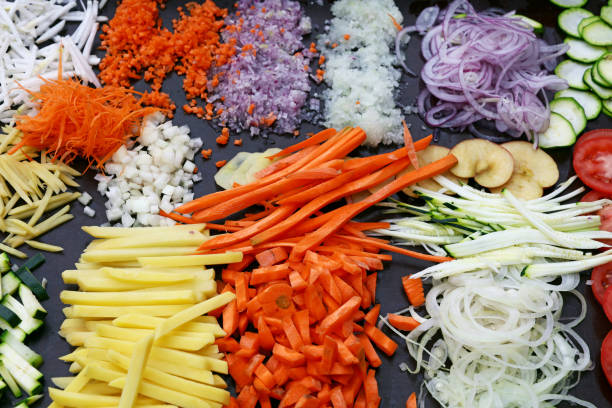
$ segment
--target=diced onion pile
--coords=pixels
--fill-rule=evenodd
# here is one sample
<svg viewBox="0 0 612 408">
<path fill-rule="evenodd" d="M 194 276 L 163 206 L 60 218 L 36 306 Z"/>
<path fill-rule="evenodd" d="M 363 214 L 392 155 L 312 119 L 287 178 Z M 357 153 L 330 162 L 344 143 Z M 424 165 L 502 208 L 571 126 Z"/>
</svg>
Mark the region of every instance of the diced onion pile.
<svg viewBox="0 0 612 408">
<path fill-rule="evenodd" d="M 105 21 L 106 17 L 98 16 L 98 11 L 106 2 L 88 1 L 84 11 L 71 11 L 76 7 L 77 1 L 63 2 L 58 0 L 46 1 L 25 0 L 21 1 L 11 1 L 1 0 L 0 5 L 0 56 L 0 121 L 7 123 L 12 121 L 18 105 L 25 104 L 20 113 L 33 107 L 27 92 L 17 84 L 31 91 L 37 91 L 43 83 L 43 79 L 57 79 L 60 59 L 60 44 L 63 45 L 62 59 L 63 77 L 67 78 L 77 75 L 83 82 L 101 86 L 91 67 L 99 62 L 98 58 L 91 54 L 99 22 Z M 79 25 L 70 36 L 59 36 L 68 21 L 80 21 Z M 48 45 L 42 46 L 50 41 Z"/>
<path fill-rule="evenodd" d="M 389 16 L 401 23 L 402 19 L 401 13 L 392 0 L 359 1 L 353 0 L 341 0 L 334 3 L 331 8 L 334 17 L 330 23 L 328 32 L 319 38 L 319 47 L 326 59 L 324 66 L 326 84 L 330 87 L 323 92 L 325 126 L 339 129 L 348 126 L 358 126 L 365 130 L 367 137 L 365 144 L 375 146 L 382 142 L 386 144 L 402 142 L 401 122 L 402 118 L 401 111 L 396 105 L 394 96 L 401 74 L 396 65 L 396 59 L 391 50 L 397 30 Z"/>
<path fill-rule="evenodd" d="M 524 134 L 530 139 L 548 127 L 550 110 L 543 94 L 545 90 L 556 91 L 567 88 L 567 82 L 554 75 L 549 75 L 546 67 L 554 66 L 556 57 L 565 53 L 567 49 L 566 44 L 550 45 L 535 36 L 532 28 L 511 12 L 501 15 L 493 11 L 477 13 L 467 0 L 457 0 L 450 4 L 447 10 L 439 17 L 438 22 L 425 36 L 422 42 L 422 54 L 426 61 L 421 73 L 421 78 L 427 87 L 420 93 L 418 100 L 419 111 L 429 126 L 449 128 L 464 128 L 482 119 L 494 121 L 498 131 L 508 133 L 516 137 Z M 465 17 L 457 16 L 465 12 Z"/>
<path fill-rule="evenodd" d="M 271 132 L 280 134 L 293 132 L 299 124 L 301 110 L 308 98 L 310 88 L 308 67 L 312 53 L 307 49 L 303 49 L 302 36 L 310 32 L 311 26 L 310 19 L 303 15 L 300 4 L 296 1 L 288 0 L 267 0 L 261 1 L 244 0 L 237 2 L 237 11 L 226 19 L 227 28 L 222 32 L 225 43 L 235 43 L 237 53 L 233 56 L 228 65 L 218 68 L 223 74 L 219 76 L 219 83 L 207 101 L 214 103 L 220 123 L 236 131 L 249 130 L 252 135 Z"/>
<path fill-rule="evenodd" d="M 160 209 L 169 213 L 178 205 L 193 200 L 192 186 L 195 182 L 200 181 L 202 177 L 200 173 L 195 172 L 196 168 L 193 159 L 203 142 L 199 139 L 190 139 L 188 126 L 174 126 L 171 121 L 164 122 L 164 117 L 160 112 L 145 118 L 139 138 L 130 147 L 122 146 L 105 165 L 105 174 L 97 174 L 98 191 L 106 197 L 106 216 L 110 222 L 124 227 L 139 226 L 165 226 L 174 224 L 174 221 L 159 215 Z"/>
</svg>

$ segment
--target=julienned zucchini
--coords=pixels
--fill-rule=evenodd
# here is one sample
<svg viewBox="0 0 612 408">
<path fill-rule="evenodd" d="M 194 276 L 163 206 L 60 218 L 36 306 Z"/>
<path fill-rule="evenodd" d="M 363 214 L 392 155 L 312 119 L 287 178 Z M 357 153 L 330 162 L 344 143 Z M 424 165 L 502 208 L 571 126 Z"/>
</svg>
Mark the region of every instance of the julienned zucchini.
<svg viewBox="0 0 612 408">
<path fill-rule="evenodd" d="M 0 357 L 0 375 L 15 397 L 17 398 L 22 396 L 22 392 L 15 380 L 11 374 L 5 366 Z"/>
<path fill-rule="evenodd" d="M 2 295 L 13 294 L 18 288 L 21 282 L 14 273 L 15 272 L 10 271 L 2 276 L 1 282 L 2 290 Z"/>
<path fill-rule="evenodd" d="M 38 280 L 33 276 L 29 269 L 24 265 L 19 268 L 15 273 L 20 280 L 31 290 L 38 299 L 43 300 L 49 299 L 48 293 Z"/>
<path fill-rule="evenodd" d="M 0 319 L 4 321 L 11 327 L 15 327 L 19 325 L 21 323 L 22 319 L 10 308 L 3 304 L 0 304 Z"/>
<path fill-rule="evenodd" d="M 9 309 L 21 319 L 21 321 L 18 325 L 27 335 L 32 333 L 42 326 L 43 322 L 42 320 L 36 319 L 29 315 L 27 311 L 23 305 L 13 297 L 10 295 L 6 295 L 2 301 L 2 305 Z"/>
<path fill-rule="evenodd" d="M 28 313 L 32 317 L 36 319 L 43 319 L 47 316 L 47 311 L 43 307 L 38 300 L 27 286 L 22 283 L 19 287 L 19 295 L 21 302 Z"/>
<path fill-rule="evenodd" d="M 0 273 L 8 272 L 11 268 L 10 261 L 8 256 L 6 253 L 2 253 L 1 255 L 0 253 Z"/>
</svg>

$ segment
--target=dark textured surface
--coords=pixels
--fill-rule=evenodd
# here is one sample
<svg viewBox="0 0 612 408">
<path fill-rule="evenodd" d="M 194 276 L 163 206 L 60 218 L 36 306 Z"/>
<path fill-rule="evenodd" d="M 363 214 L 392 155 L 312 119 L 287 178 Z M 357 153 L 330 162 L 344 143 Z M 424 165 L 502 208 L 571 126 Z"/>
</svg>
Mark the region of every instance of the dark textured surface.
<svg viewBox="0 0 612 408">
<path fill-rule="evenodd" d="M 79 227 L 83 225 L 98 225 L 105 222 L 103 198 L 97 193 L 92 171 L 79 179 L 83 190 L 89 192 L 94 198 L 90 206 L 96 210 L 96 217 L 92 219 L 82 213 L 83 206 L 77 202 L 72 206 L 75 219 L 44 236 L 41 241 L 62 245 L 66 250 L 61 254 L 46 254 L 47 262 L 34 273 L 40 278 L 47 277 L 48 289 L 51 299 L 43 303 L 49 312 L 44 328 L 28 339 L 28 344 L 44 356 L 45 361 L 41 369 L 45 375 L 45 393 L 51 377 L 69 375 L 67 365 L 56 358 L 70 352 L 71 348 L 57 333 L 63 318 L 59 294 L 65 287 L 60 276 L 63 270 L 72 268 L 89 239 Z M 578 386 L 571 391 L 573 395 L 587 400 L 602 408 L 612 406 L 612 392 L 604 377 L 599 363 L 600 345 L 606 333 L 612 328 L 590 291 L 583 283 L 580 289 L 586 295 L 588 308 L 586 319 L 576 330 L 590 345 L 594 369 L 584 374 Z M 195 186 L 196 197 L 216 190 L 212 177 L 216 169 L 214 161 L 230 158 L 240 150 L 253 151 L 263 151 L 272 144 L 282 147 L 292 144 L 297 140 L 289 136 L 276 136 L 266 140 L 261 138 L 252 139 L 247 135 L 242 136 L 244 143 L 242 147 L 236 147 L 231 143 L 224 147 L 216 146 L 215 139 L 219 132 L 207 122 L 184 114 L 179 107 L 174 120 L 175 124 L 189 124 L 192 137 L 202 138 L 205 149 L 213 148 L 212 159 L 203 163 L 199 155 L 195 162 L 205 175 L 204 180 Z M 405 407 L 405 400 L 411 392 L 419 390 L 422 379 L 421 375 L 406 375 L 399 370 L 398 364 L 407 360 L 407 354 L 401 345 L 393 358 L 381 356 L 384 362 L 377 375 L 382 398 L 381 407 L 386 408 Z M 382 303 L 382 313 L 392 312 L 405 307 L 407 302 L 401 288 L 400 277 L 405 274 L 415 272 L 425 267 L 427 263 L 395 255 L 393 260 L 379 276 L 377 302 Z M 517 1 L 476 1 L 472 2 L 478 10 L 490 6 L 516 10 L 546 24 L 547 28 L 544 37 L 549 41 L 560 41 L 564 37 L 554 28 L 559 10 L 545 0 Z M 395 0 L 405 16 L 404 25 L 411 25 L 422 8 L 435 4 L 444 7 L 447 2 Z M 404 76 L 398 97 L 400 104 L 413 104 L 420 85 L 418 79 Z M 165 89 L 180 108 L 185 102 L 180 77 L 173 75 L 163 84 Z M 560 166 L 561 180 L 566 179 L 571 173 L 571 149 L 562 149 L 552 153 Z M 325 7 L 308 3 L 307 14 L 311 16 L 315 27 L 322 28 L 324 20 L 330 16 L 327 1 Z M 407 54 L 407 65 L 417 70 L 422 64 L 419 50 L 420 42 L 418 38 L 413 38 Z M 405 117 L 412 126 L 412 133 L 416 140 L 431 133 L 415 114 Z M 177 16 L 176 7 L 185 2 L 170 0 L 162 14 L 165 26 L 169 26 L 171 19 Z M 439 143 L 446 145 L 453 145 L 466 136 L 440 132 Z M 612 126 L 611 119 L 602 115 L 598 120 L 589 122 L 587 130 Z M 574 316 L 578 313 L 577 304 L 569 303 L 565 308 L 566 316 Z M 596 12 L 604 1 L 590 1 L 588 8 Z M 112 17 L 114 10 L 114 4 L 108 4 L 102 13 Z M 319 128 L 309 124 L 303 124 L 302 135 Z M 0 406 L 7 407 L 12 405 L 6 395 L 0 400 Z M 371 154 L 374 150 L 361 148 L 360 155 Z M 228 6 L 234 2 L 220 1 L 221 5 Z M 432 407 L 438 406 L 429 400 L 426 405 Z M 51 402 L 45 394 L 44 406 Z M 307 38 L 304 43 L 309 44 L 314 38 Z"/>
</svg>

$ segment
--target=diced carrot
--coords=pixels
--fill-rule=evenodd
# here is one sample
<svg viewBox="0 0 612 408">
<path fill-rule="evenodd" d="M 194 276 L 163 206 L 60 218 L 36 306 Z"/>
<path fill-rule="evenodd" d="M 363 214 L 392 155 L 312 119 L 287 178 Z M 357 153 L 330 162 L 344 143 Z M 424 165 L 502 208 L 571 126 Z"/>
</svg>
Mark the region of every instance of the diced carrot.
<svg viewBox="0 0 612 408">
<path fill-rule="evenodd" d="M 251 379 L 248 375 L 246 370 L 247 364 L 247 360 L 236 356 L 234 354 L 228 353 L 226 357 L 228 364 L 229 372 L 232 377 L 236 383 L 240 387 L 245 387 L 251 383 Z"/>
<path fill-rule="evenodd" d="M 245 333 L 248 325 L 248 316 L 244 313 L 239 315 L 238 324 L 238 330 L 241 335 Z"/>
<path fill-rule="evenodd" d="M 297 312 L 293 317 L 294 324 L 298 331 L 304 345 L 308 345 L 311 344 L 310 327 L 310 322 L 309 313 L 308 309 L 304 309 Z"/>
<path fill-rule="evenodd" d="M 381 307 L 380 304 L 377 304 L 366 314 L 364 320 L 368 323 L 372 325 L 376 325 L 380 312 Z"/>
<path fill-rule="evenodd" d="M 407 276 L 402 277 L 402 284 L 405 292 L 411 304 L 416 307 L 421 306 L 425 303 L 425 299 L 423 285 L 421 278 L 413 279 L 409 275 L 405 275 Z"/>
<path fill-rule="evenodd" d="M 307 283 L 300 274 L 300 273 L 294 270 L 292 270 L 289 274 L 289 280 L 292 288 L 297 291 L 305 289 L 308 285 Z"/>
<path fill-rule="evenodd" d="M 314 320 L 318 321 L 324 318 L 327 314 L 327 310 L 326 310 L 322 300 L 322 294 L 315 285 L 310 285 L 305 289 L 305 294 L 306 306 Z"/>
<path fill-rule="evenodd" d="M 326 334 L 335 326 L 341 324 L 353 314 L 359 307 L 361 303 L 361 298 L 354 296 L 343 304 L 341 307 L 323 319 L 317 330 L 322 334 Z"/>
<path fill-rule="evenodd" d="M 373 342 L 386 354 L 390 356 L 394 353 L 398 346 L 398 345 L 375 326 L 367 323 L 365 325 L 365 333 L 370 339 Z"/>
<path fill-rule="evenodd" d="M 359 375 L 353 375 L 350 380 L 349 384 L 342 388 L 342 393 L 347 406 L 353 406 L 356 398 L 363 384 L 363 378 Z"/>
<path fill-rule="evenodd" d="M 406 408 L 417 408 L 417 400 L 416 393 L 414 392 L 412 392 L 406 402 Z"/>
<path fill-rule="evenodd" d="M 333 406 L 333 408 L 347 408 L 347 405 L 344 399 L 340 385 L 332 389 L 330 395 L 330 399 Z"/>
<path fill-rule="evenodd" d="M 273 374 L 270 371 L 265 365 L 266 364 L 259 364 L 254 373 L 257 378 L 259 378 L 268 389 L 272 389 L 276 384 Z"/>
<path fill-rule="evenodd" d="M 321 369 L 323 373 L 328 373 L 330 372 L 334 362 L 337 349 L 337 345 L 335 341 L 329 336 L 325 336 L 323 344 L 323 353 L 321 363 Z"/>
<path fill-rule="evenodd" d="M 257 404 L 258 400 L 256 391 L 253 386 L 248 386 L 243 388 L 237 398 L 237 401 L 240 408 L 254 408 Z"/>
<path fill-rule="evenodd" d="M 248 301 L 248 294 L 247 292 L 248 288 L 247 275 L 241 271 L 235 279 L 236 283 L 235 285 L 236 293 L 236 306 L 238 313 L 240 313 L 246 310 L 246 306 Z"/>
<path fill-rule="evenodd" d="M 265 356 L 261 354 L 257 354 L 253 356 L 252 356 L 248 362 L 246 369 L 246 372 L 249 377 L 253 376 L 256 369 L 262 364 L 265 359 Z"/>
<path fill-rule="evenodd" d="M 304 394 L 298 401 L 295 406 L 295 408 L 316 408 L 320 407 L 320 401 L 316 398 L 314 397 L 310 394 Z"/>
<path fill-rule="evenodd" d="M 227 408 L 240 408 L 236 399 L 237 398 L 231 397 L 230 398 L 230 402 Z"/>
<path fill-rule="evenodd" d="M 263 316 L 260 316 L 257 321 L 257 329 L 259 336 L 259 340 L 261 348 L 265 350 L 272 350 L 275 342 L 272 334 Z"/>
<path fill-rule="evenodd" d="M 302 352 L 308 360 L 321 360 L 323 356 L 323 346 L 315 345 L 305 345 L 302 349 Z"/>
<path fill-rule="evenodd" d="M 282 280 L 288 276 L 290 272 L 289 267 L 285 264 L 279 265 L 264 267 L 253 270 L 250 281 L 252 285 L 257 285 L 274 281 L 278 280 Z"/>
<path fill-rule="evenodd" d="M 391 313 L 387 315 L 388 322 L 394 327 L 399 330 L 410 331 L 418 327 L 420 323 L 415 319 L 409 316 L 404 316 Z"/>
<path fill-rule="evenodd" d="M 304 354 L 292 350 L 288 348 L 277 343 L 274 346 L 272 351 L 275 356 L 289 366 L 294 367 L 303 364 L 305 360 Z"/>
<path fill-rule="evenodd" d="M 270 396 L 264 393 L 258 393 L 258 401 L 260 405 L 260 408 L 272 408 L 271 402 L 270 400 Z"/>
<path fill-rule="evenodd" d="M 257 333 L 251 332 L 247 332 L 242 335 L 240 339 L 240 343 L 239 343 L 241 348 L 253 350 L 257 351 L 259 349 L 260 343 L 259 337 Z"/>
<path fill-rule="evenodd" d="M 290 379 L 293 380 L 300 381 L 305 378 L 309 376 L 307 371 L 306 366 L 299 366 L 297 367 L 293 367 L 288 369 L 288 374 Z"/>
<path fill-rule="evenodd" d="M 363 334 L 358 336 L 359 339 L 364 349 L 366 357 L 372 367 L 378 367 L 383 364 L 381 360 L 369 339 L 366 335 Z"/>
<path fill-rule="evenodd" d="M 219 162 L 218 160 L 215 164 L 216 167 L 219 168 L 223 167 L 227 162 L 227 160 L 220 160 Z"/>
<path fill-rule="evenodd" d="M 274 369 L 274 376 L 276 383 L 280 386 L 282 386 L 288 381 L 289 377 L 288 371 L 288 367 L 284 365 L 280 365 L 275 371 Z"/>
<path fill-rule="evenodd" d="M 331 395 L 331 390 L 329 384 L 325 383 L 327 384 L 323 384 L 321 391 L 317 394 L 317 398 L 320 400 L 321 404 L 326 404 L 330 401 Z"/>
<path fill-rule="evenodd" d="M 255 257 L 259 264 L 264 267 L 274 265 L 278 263 L 283 261 L 288 258 L 287 252 L 281 247 L 276 247 L 259 253 Z"/>
<path fill-rule="evenodd" d="M 338 339 L 334 339 L 336 343 L 337 348 L 338 358 L 341 364 L 346 365 L 358 364 L 360 362 L 357 358 L 348 348 L 342 341 Z"/>
<path fill-rule="evenodd" d="M 298 382 L 292 382 L 287 388 L 284 396 L 279 405 L 279 408 L 288 407 L 293 405 L 297 403 L 301 397 L 309 391 L 305 387 Z"/>
<path fill-rule="evenodd" d="M 234 352 L 234 353 L 240 350 L 241 349 L 240 345 L 234 338 L 230 337 L 225 337 L 227 338 L 219 338 L 215 340 L 215 344 L 219 347 L 219 351 L 222 352 Z"/>
</svg>

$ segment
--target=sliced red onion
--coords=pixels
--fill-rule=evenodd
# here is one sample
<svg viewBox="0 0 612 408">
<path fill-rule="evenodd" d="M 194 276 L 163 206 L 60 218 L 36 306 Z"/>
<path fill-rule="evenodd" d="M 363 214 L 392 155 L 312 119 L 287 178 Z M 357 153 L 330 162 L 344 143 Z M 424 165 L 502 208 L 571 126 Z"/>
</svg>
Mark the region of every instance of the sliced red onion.
<svg viewBox="0 0 612 408">
<path fill-rule="evenodd" d="M 410 26 L 404 28 L 398 32 L 395 41 L 395 51 L 396 57 L 399 63 L 402 67 L 409 75 L 416 76 L 416 74 L 410 69 L 406 65 L 404 60 L 404 56 L 401 52 L 402 41 L 404 41 L 403 37 L 409 33 L 415 32 L 419 30 L 414 26 Z M 410 37 L 407 38 L 406 43 L 410 42 Z"/>
<path fill-rule="evenodd" d="M 567 88 L 567 82 L 548 73 L 546 66 L 555 62 L 556 58 L 568 49 L 565 44 L 549 45 L 535 36 L 532 29 L 513 17 L 514 13 L 507 13 L 497 10 L 477 13 L 467 0 L 455 0 L 437 18 L 438 25 L 431 28 L 426 34 L 422 42 L 421 49 L 426 62 L 421 72 L 421 77 L 426 86 L 419 96 L 417 105 L 421 114 L 430 126 L 463 129 L 484 118 L 494 122 L 498 130 L 517 137 L 524 134 L 530 139 L 548 126 L 550 112 L 547 101 L 538 96 L 546 90 L 555 91 Z M 466 13 L 465 17 L 458 19 L 452 17 L 458 13 Z"/>
<path fill-rule="evenodd" d="M 416 21 L 415 26 L 420 33 L 423 34 L 432 27 L 435 23 L 438 17 L 440 11 L 439 7 L 437 5 L 425 8 L 419 15 Z"/>
</svg>

